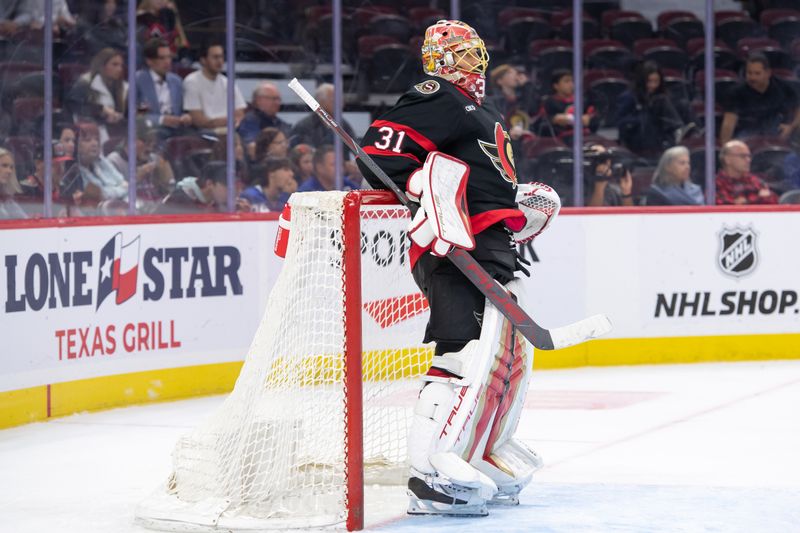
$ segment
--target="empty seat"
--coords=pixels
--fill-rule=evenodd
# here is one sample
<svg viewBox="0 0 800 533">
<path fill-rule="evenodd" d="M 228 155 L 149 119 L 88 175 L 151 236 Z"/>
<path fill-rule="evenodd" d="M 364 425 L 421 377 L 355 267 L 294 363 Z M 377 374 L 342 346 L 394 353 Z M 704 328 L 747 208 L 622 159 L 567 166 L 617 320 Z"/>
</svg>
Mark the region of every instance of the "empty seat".
<svg viewBox="0 0 800 533">
<path fill-rule="evenodd" d="M 800 35 L 800 11 L 793 9 L 766 9 L 761 14 L 760 20 L 770 37 L 780 42 L 782 46 L 789 46 L 792 41 Z"/>
<path fill-rule="evenodd" d="M 424 7 L 414 7 L 409 10 L 409 18 L 416 29 L 421 32 L 429 26 L 439 20 L 447 19 L 447 13 L 443 10 L 438 8 Z"/>
<path fill-rule="evenodd" d="M 760 53 L 766 56 L 772 68 L 790 68 L 792 63 L 790 56 L 781 46 L 777 40 L 765 37 L 747 37 L 740 40 L 737 45 L 737 51 L 742 61 L 746 60 L 747 56 L 752 53 Z"/>
<path fill-rule="evenodd" d="M 740 64 L 740 60 L 732 48 L 727 45 L 724 41 L 716 40 L 714 46 L 714 59 L 716 68 L 730 70 L 737 70 Z M 704 57 L 705 49 L 705 38 L 693 38 L 688 41 L 686 46 L 691 68 L 695 71 L 705 69 Z"/>
<path fill-rule="evenodd" d="M 733 49 L 741 38 L 761 36 L 763 32 L 760 26 L 743 11 L 719 11 L 715 13 L 715 35 Z"/>
<path fill-rule="evenodd" d="M 688 11 L 673 10 L 663 12 L 658 16 L 657 21 L 658 30 L 662 37 L 672 39 L 681 46 L 686 46 L 689 40 L 695 38 L 703 38 L 705 34 L 703 22 L 693 13 Z"/>
<path fill-rule="evenodd" d="M 632 53 L 628 50 L 622 42 L 611 39 L 589 39 L 584 41 L 583 49 L 584 57 L 587 62 L 588 68 L 613 69 L 625 71 L 632 67 L 634 60 Z"/>
<path fill-rule="evenodd" d="M 692 97 L 692 87 L 689 81 L 688 81 L 681 70 L 666 68 L 668 69 L 662 69 L 663 77 L 662 83 L 667 91 L 673 98 L 681 100 L 690 101 Z"/>
<path fill-rule="evenodd" d="M 414 80 L 422 74 L 421 65 L 417 55 L 411 53 L 408 46 L 401 44 L 385 44 L 375 48 L 369 70 L 370 88 L 373 92 L 384 93 L 404 92 Z"/>
<path fill-rule="evenodd" d="M 634 53 L 643 60 L 648 60 L 656 62 L 660 67 L 682 70 L 686 69 L 689 59 L 687 53 L 677 46 L 675 42 L 669 39 L 659 38 L 654 38 L 650 39 L 640 39 L 634 45 Z"/>
<path fill-rule="evenodd" d="M 571 10 L 553 13 L 551 21 L 552 25 L 556 30 L 559 36 L 564 39 L 571 40 L 572 36 L 573 15 Z M 601 37 L 600 26 L 597 20 L 586 14 L 582 15 L 582 30 L 584 39 L 593 39 Z"/>
<path fill-rule="evenodd" d="M 601 126 L 609 127 L 614 126 L 618 97 L 629 88 L 629 83 L 621 72 L 613 70 L 588 70 L 584 75 L 584 86 L 587 99 L 587 110 L 590 104 L 595 107 L 601 120 Z"/>
<path fill-rule="evenodd" d="M 401 15 L 381 14 L 371 18 L 368 25 L 369 33 L 376 35 L 383 35 L 393 37 L 403 43 L 408 41 L 412 34 L 412 27 L 409 19 Z"/>
<path fill-rule="evenodd" d="M 631 48 L 636 40 L 646 38 L 652 37 L 652 27 L 650 21 L 645 18 L 641 13 L 633 11 L 610 10 L 603 13 L 602 20 L 603 32 L 611 38 L 619 41 L 629 48 Z"/>
<path fill-rule="evenodd" d="M 559 39 L 549 39 L 531 42 L 529 49 L 529 56 L 532 61 L 533 65 L 538 71 L 540 80 L 549 83 L 550 74 L 555 70 L 560 69 L 572 70 L 573 54 L 572 44 L 568 41 Z"/>
<path fill-rule="evenodd" d="M 718 102 L 725 102 L 729 91 L 738 85 L 741 81 L 735 72 L 723 69 L 715 69 L 714 79 L 715 93 L 715 100 Z M 704 97 L 705 71 L 698 71 L 695 76 L 695 87 L 696 93 L 701 100 Z"/>
<path fill-rule="evenodd" d="M 520 16 L 511 19 L 505 29 L 505 47 L 511 54 L 524 54 L 527 49 L 529 43 L 536 40 L 549 38 L 553 32 L 551 25 L 543 18 L 535 16 Z"/>
</svg>

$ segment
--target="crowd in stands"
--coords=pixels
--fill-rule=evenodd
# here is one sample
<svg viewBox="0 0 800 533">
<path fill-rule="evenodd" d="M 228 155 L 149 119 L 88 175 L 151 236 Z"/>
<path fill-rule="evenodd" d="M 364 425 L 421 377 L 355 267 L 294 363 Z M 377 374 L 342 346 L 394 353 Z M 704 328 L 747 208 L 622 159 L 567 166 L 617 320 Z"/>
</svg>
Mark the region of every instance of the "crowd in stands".
<svg viewBox="0 0 800 533">
<path fill-rule="evenodd" d="M 714 80 L 717 108 L 714 118 L 703 116 L 703 22 L 690 12 L 664 11 L 654 24 L 639 13 L 619 10 L 619 2 L 596 2 L 584 12 L 584 111 L 576 117 L 571 35 L 572 13 L 557 1 L 541 8 L 509 7 L 501 2 L 464 2 L 464 16 L 485 39 L 491 58 L 486 105 L 496 106 L 506 120 L 520 181 L 540 180 L 557 188 L 565 205 L 572 205 L 573 169 L 572 140 L 578 127 L 584 134 L 584 205 L 705 205 L 705 122 L 714 120 L 717 146 L 716 204 L 776 203 L 800 198 L 800 95 L 800 13 L 766 0 L 750 2 L 751 11 L 717 12 Z M 142 0 L 138 3 L 136 36 L 139 54 L 133 87 L 127 86 L 127 30 L 123 4 L 116 1 L 55 0 L 53 7 L 57 89 L 53 106 L 53 213 L 56 217 L 127 213 L 130 183 L 136 182 L 135 203 L 138 214 L 227 211 L 226 159 L 234 158 L 236 210 L 244 211 L 279 211 L 293 191 L 329 190 L 335 187 L 334 134 L 311 112 L 291 123 L 284 118 L 280 88 L 271 81 L 259 81 L 248 101 L 234 83 L 234 132 L 228 132 L 227 78 L 224 74 L 225 52 L 219 32 L 197 40 L 173 0 Z M 41 56 L 16 62 L 7 53 L 0 65 L 0 218 L 41 216 L 44 196 L 43 103 Z M 444 7 L 426 5 L 407 9 L 380 5 L 345 6 L 344 60 L 356 70 L 348 101 L 363 100 L 364 91 L 400 93 L 421 76 L 418 53 L 422 28 L 447 14 Z M 278 3 L 285 7 L 250 17 L 273 31 L 267 61 L 277 61 L 285 46 L 294 45 L 313 51 L 319 60 L 329 60 L 329 5 Z M 0 53 L 17 42 L 35 42 L 44 24 L 44 0 L 11 0 L 0 4 Z M 136 91 L 136 154 L 128 155 L 128 92 Z M 320 77 L 315 96 L 325 110 L 333 114 L 335 87 Z M 359 188 L 363 182 L 356 165 L 345 157 L 344 188 Z M 356 139 L 358 134 L 346 119 L 341 126 Z M 135 157 L 135 180 L 129 174 L 129 157 Z M 234 153 L 227 154 L 228 134 L 233 135 Z M 242 54 L 259 54 L 245 45 Z"/>
</svg>

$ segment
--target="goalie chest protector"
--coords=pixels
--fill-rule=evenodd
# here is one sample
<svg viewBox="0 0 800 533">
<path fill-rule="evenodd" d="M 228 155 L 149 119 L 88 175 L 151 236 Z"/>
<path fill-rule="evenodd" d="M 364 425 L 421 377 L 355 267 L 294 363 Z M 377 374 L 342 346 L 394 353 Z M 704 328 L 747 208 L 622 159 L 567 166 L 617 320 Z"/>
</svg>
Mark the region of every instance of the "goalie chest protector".
<svg viewBox="0 0 800 533">
<path fill-rule="evenodd" d="M 415 85 L 400 98 L 395 106 L 372 123 L 362 141 L 363 148 L 399 187 L 405 191 L 408 176 L 423 164 L 429 152 L 439 151 L 464 161 L 470 168 L 466 195 L 474 234 L 490 226 L 507 218 L 520 217 L 515 200 L 517 180 L 510 140 L 503 127 L 504 120 L 494 107 L 477 104 L 468 94 L 449 82 L 439 78 L 429 77 Z M 366 166 L 358 162 L 369 184 L 378 189 L 385 188 Z"/>
</svg>

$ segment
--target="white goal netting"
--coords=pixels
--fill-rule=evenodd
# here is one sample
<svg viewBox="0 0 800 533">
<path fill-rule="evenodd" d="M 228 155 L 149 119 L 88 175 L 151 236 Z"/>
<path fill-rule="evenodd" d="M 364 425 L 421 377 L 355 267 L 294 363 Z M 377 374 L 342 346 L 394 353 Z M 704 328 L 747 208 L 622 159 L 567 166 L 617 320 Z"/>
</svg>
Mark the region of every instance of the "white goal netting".
<svg viewBox="0 0 800 533">
<path fill-rule="evenodd" d="M 269 298 L 267 307 L 233 392 L 206 422 L 181 439 L 173 452 L 173 471 L 165 487 L 138 507 L 136 520 L 150 527 L 178 530 L 255 529 L 319 526 L 341 523 L 359 502 L 347 489 L 347 455 L 352 453 L 346 430 L 350 407 L 360 400 L 363 411 L 363 465 L 367 483 L 405 483 L 406 429 L 416 395 L 416 378 L 427 369 L 433 351 L 421 344 L 428 309 L 409 272 L 405 234 L 408 212 L 399 205 L 364 205 L 351 212 L 343 206 L 376 193 L 296 193 L 291 200 L 291 235 L 283 267 Z M 361 398 L 348 393 L 344 376 L 359 369 L 345 358 L 346 336 L 361 335 Z M 344 225 L 360 221 L 360 243 L 345 241 Z M 361 279 L 346 266 L 345 254 L 356 254 L 361 260 Z M 346 315 L 345 309 L 358 309 L 361 326 Z"/>
</svg>

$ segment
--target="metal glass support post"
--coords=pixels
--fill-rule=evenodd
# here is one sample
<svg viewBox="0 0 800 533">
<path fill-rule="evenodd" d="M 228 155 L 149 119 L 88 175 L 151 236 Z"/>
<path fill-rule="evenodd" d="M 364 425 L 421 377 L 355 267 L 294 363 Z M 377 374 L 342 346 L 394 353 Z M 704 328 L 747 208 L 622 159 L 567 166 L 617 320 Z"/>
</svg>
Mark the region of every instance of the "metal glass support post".
<svg viewBox="0 0 800 533">
<path fill-rule="evenodd" d="M 43 124 L 44 160 L 44 184 L 43 211 L 45 217 L 52 217 L 53 206 L 52 204 L 53 190 L 52 170 L 53 152 L 52 134 L 53 90 L 52 76 L 53 72 L 53 4 L 52 0 L 45 0 L 44 4 L 44 66 L 44 120 Z"/>
<path fill-rule="evenodd" d="M 573 0 L 573 65 L 574 87 L 574 113 L 575 119 L 573 141 L 573 206 L 583 206 L 583 187 L 583 127 L 582 120 L 584 105 L 583 95 L 582 40 L 582 0 Z"/>
<path fill-rule="evenodd" d="M 460 0 L 450 0 L 450 18 L 453 20 L 460 20 L 461 15 L 460 14 Z"/>
<path fill-rule="evenodd" d="M 705 191 L 707 205 L 715 205 L 715 173 L 716 165 L 715 142 L 716 136 L 715 113 L 715 93 L 714 80 L 715 68 L 714 49 L 715 39 L 714 16 L 714 0 L 705 0 L 705 15 L 706 25 L 705 48 L 705 84 L 704 89 L 705 107 L 704 111 L 705 115 Z"/>
<path fill-rule="evenodd" d="M 128 215 L 136 215 L 136 194 L 137 190 L 136 169 L 137 158 L 136 153 L 136 130 L 137 100 L 135 76 L 137 64 L 136 57 L 136 20 L 137 2 L 133 0 L 128 0 L 127 8 L 128 42 L 127 52 L 128 82 L 127 136 L 128 170 Z"/>
<path fill-rule="evenodd" d="M 235 177 L 236 167 L 235 142 L 235 81 L 235 0 L 226 0 L 225 8 L 226 16 L 225 22 L 226 28 L 226 35 L 227 91 L 226 98 L 227 102 L 226 141 L 226 148 L 227 156 L 226 160 L 227 192 L 227 212 L 233 212 L 234 208 Z"/>
<path fill-rule="evenodd" d="M 334 119 L 339 124 L 343 124 L 342 116 L 343 104 L 343 92 L 342 87 L 343 83 L 342 72 L 342 4 L 341 0 L 333 0 L 332 34 L 333 36 L 333 74 L 334 96 Z M 341 139 L 337 136 L 334 136 L 333 148 L 334 146 L 335 166 L 336 171 L 335 178 L 335 186 L 337 190 L 342 190 L 344 185 L 343 164 L 343 147 Z"/>
</svg>

